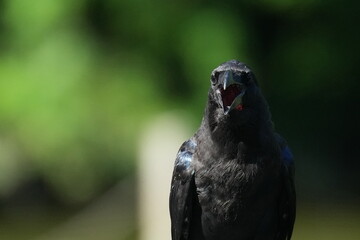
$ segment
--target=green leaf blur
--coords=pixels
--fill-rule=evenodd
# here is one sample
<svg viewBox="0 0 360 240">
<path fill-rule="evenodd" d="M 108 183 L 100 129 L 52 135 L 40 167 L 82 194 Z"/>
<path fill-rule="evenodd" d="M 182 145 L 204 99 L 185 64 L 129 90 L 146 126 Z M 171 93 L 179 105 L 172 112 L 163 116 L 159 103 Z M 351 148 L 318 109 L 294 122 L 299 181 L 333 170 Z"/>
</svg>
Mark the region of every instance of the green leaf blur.
<svg viewBox="0 0 360 240">
<path fill-rule="evenodd" d="M 359 132 L 359 85 L 358 62 L 360 35 L 356 25 L 360 22 L 359 3 L 355 1 L 314 1 L 266 0 L 254 2 L 246 1 L 165 1 L 123 0 L 39 1 L 2 0 L 0 4 L 0 225 L 8 226 L 5 230 L 0 228 L 0 239 L 34 239 L 69 218 L 120 182 L 125 181 L 135 189 L 139 137 L 149 121 L 163 112 L 182 111 L 194 131 L 201 121 L 212 69 L 224 61 L 235 59 L 245 62 L 253 69 L 268 100 L 276 128 L 288 141 L 296 157 L 298 198 L 301 214 L 293 239 L 333 239 L 345 232 L 352 232 L 346 239 L 357 239 L 360 231 L 341 228 L 330 235 L 321 235 L 327 230 L 311 231 L 311 206 L 339 206 L 334 215 L 345 216 L 351 215 L 351 226 L 360 222 L 360 210 L 347 214 L 360 202 L 358 149 L 357 143 Z M 132 218 L 130 225 L 134 228 L 123 239 L 138 239 L 136 220 Z M 20 222 L 21 210 L 35 215 Z M 136 206 L 129 204 L 129 216 L 135 216 Z M 329 222 L 334 225 L 347 225 L 346 221 Z M 38 223 L 23 229 L 34 218 Z M 126 193 L 134 197 L 136 189 Z M 315 219 L 324 219 L 318 212 Z"/>
</svg>

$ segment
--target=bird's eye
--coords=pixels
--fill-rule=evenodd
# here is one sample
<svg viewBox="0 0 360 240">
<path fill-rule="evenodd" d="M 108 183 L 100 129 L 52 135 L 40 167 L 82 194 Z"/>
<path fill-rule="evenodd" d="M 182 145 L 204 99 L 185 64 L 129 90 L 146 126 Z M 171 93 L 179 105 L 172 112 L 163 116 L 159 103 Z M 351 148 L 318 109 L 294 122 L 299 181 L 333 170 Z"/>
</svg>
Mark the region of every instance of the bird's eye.
<svg viewBox="0 0 360 240">
<path fill-rule="evenodd" d="M 219 72 L 215 72 L 211 77 L 211 81 L 212 85 L 216 85 L 218 82 L 219 76 Z"/>
<path fill-rule="evenodd" d="M 247 84 L 250 82 L 251 78 L 249 74 L 244 72 L 242 72 L 242 73 L 238 75 L 237 73 L 234 77 L 234 79 L 235 81 L 246 85 Z"/>
</svg>

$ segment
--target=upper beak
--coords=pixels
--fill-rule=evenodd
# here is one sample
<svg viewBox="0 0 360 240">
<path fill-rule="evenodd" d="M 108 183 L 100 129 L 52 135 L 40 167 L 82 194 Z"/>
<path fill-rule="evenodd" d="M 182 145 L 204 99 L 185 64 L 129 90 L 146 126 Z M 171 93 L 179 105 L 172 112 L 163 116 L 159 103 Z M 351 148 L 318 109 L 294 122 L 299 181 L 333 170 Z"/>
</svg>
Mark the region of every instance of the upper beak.
<svg viewBox="0 0 360 240">
<path fill-rule="evenodd" d="M 234 81 L 232 72 L 230 71 L 226 71 L 224 74 L 224 79 L 223 88 L 225 91 L 227 87 L 233 84 L 237 84 L 238 83 Z"/>
</svg>

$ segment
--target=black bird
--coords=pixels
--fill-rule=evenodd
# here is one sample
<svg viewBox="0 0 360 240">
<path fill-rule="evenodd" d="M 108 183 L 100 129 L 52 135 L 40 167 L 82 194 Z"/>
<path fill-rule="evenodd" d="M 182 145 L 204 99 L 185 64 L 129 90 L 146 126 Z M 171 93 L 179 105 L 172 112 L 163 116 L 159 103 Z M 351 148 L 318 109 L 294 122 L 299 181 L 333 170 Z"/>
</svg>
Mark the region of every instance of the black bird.
<svg viewBox="0 0 360 240">
<path fill-rule="evenodd" d="M 222 64 L 211 73 L 211 84 L 204 116 L 200 127 L 193 137 L 182 144 L 176 158 L 171 186 L 170 199 L 170 208 L 172 240 L 289 240 L 292 234 L 295 217 L 295 208 L 294 167 L 292 155 L 284 139 L 275 132 L 268 107 L 253 73 L 245 64 L 235 60 L 231 60 Z"/>
</svg>

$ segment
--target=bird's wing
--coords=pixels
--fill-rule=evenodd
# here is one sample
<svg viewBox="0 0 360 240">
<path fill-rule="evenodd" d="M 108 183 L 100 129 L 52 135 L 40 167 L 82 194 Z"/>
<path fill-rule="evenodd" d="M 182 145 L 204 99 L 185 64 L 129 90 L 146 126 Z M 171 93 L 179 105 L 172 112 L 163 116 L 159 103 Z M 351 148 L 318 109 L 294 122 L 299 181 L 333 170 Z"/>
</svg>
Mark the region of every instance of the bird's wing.
<svg viewBox="0 0 360 240">
<path fill-rule="evenodd" d="M 190 226 L 191 222 L 192 202 L 193 196 L 195 189 L 194 170 L 192 161 L 193 155 L 196 145 L 194 141 L 190 139 L 182 144 L 176 158 L 173 174 L 171 185 L 170 198 L 170 210 L 171 222 L 172 240 L 184 240 L 188 239 Z"/>
<path fill-rule="evenodd" d="M 296 196 L 294 182 L 294 171 L 295 171 L 292 153 L 284 140 L 280 136 L 279 141 L 281 150 L 282 164 L 282 179 L 283 187 L 281 191 L 280 199 L 279 204 L 279 227 L 277 236 L 276 240 L 290 240 L 292 233 L 295 220 L 296 212 Z"/>
</svg>

